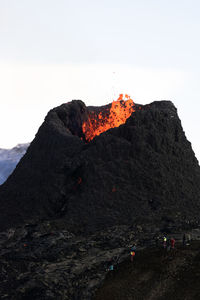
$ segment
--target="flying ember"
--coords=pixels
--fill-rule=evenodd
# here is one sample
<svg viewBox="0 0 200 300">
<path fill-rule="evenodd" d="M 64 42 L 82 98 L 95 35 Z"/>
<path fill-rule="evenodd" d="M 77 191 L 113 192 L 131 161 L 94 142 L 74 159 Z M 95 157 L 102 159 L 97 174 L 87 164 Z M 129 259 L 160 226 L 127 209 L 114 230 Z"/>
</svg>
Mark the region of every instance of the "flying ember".
<svg viewBox="0 0 200 300">
<path fill-rule="evenodd" d="M 91 141 L 95 136 L 97 136 L 111 128 L 118 127 L 122 124 L 124 124 L 129 117 L 130 117 L 133 112 L 135 112 L 135 105 L 133 101 L 130 97 L 129 95 L 125 94 L 126 95 L 120 94 L 118 99 L 117 100 L 112 102 L 112 104 L 100 112 L 93 112 L 95 111 L 89 113 L 88 118 L 83 124 L 82 127 L 83 132 L 87 141 Z"/>
</svg>

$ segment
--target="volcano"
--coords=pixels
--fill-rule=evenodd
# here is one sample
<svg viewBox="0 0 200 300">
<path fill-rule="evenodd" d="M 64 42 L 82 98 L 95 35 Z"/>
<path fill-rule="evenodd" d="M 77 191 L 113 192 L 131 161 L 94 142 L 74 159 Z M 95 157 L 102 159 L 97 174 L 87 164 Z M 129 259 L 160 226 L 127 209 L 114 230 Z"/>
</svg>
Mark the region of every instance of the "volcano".
<svg viewBox="0 0 200 300">
<path fill-rule="evenodd" d="M 26 153 L 17 166 L 14 172 L 0 188 L 0 230 L 30 222 L 39 222 L 43 220 L 60 220 L 63 226 L 76 233 L 87 233 L 116 225 L 153 223 L 160 224 L 180 224 L 184 222 L 198 222 L 200 205 L 200 169 L 190 143 L 186 138 L 176 109 L 171 101 L 157 101 L 147 105 L 135 104 L 128 95 L 120 95 L 119 99 L 110 104 L 99 107 L 88 107 L 80 100 L 75 100 L 50 110 Z"/>
<path fill-rule="evenodd" d="M 141 253 L 139 248 L 148 247 L 168 233 L 180 241 L 186 229 L 194 236 L 199 237 L 200 180 L 200 169 L 190 143 L 186 138 L 174 104 L 169 101 L 159 101 L 146 105 L 135 104 L 128 95 L 120 95 L 118 100 L 101 107 L 87 107 L 81 100 L 74 100 L 53 109 L 48 113 L 35 138 L 13 172 L 0 188 L 0 299 L 42 299 L 75 299 L 90 300 L 100 296 L 99 300 L 109 296 L 109 289 L 114 298 L 114 291 L 120 290 L 118 299 L 134 297 L 136 289 L 139 296 L 144 295 L 143 299 L 157 299 L 163 295 L 163 282 L 165 286 L 164 292 L 178 300 L 180 295 L 193 295 L 199 288 L 197 259 L 199 242 L 189 250 L 178 248 L 173 255 L 163 257 L 163 249 L 157 245 L 153 251 L 149 248 Z M 120 271 L 112 277 L 120 280 L 105 281 L 108 265 L 115 258 L 115 267 Z M 130 264 L 130 259 L 124 262 L 133 243 L 137 245 L 137 253 L 134 268 Z M 147 270 L 143 273 L 142 265 Z"/>
</svg>

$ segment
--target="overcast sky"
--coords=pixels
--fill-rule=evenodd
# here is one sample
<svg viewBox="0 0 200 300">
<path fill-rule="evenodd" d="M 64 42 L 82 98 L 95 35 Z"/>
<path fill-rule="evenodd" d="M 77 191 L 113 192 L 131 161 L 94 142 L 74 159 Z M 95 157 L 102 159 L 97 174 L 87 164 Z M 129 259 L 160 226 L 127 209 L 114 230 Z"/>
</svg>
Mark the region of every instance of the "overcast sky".
<svg viewBox="0 0 200 300">
<path fill-rule="evenodd" d="M 157 100 L 171 100 L 177 108 L 187 137 L 191 142 L 198 159 L 200 159 L 200 141 L 199 137 L 200 125 L 199 119 L 200 105 L 200 87 L 199 83 L 200 73 L 200 43 L 199 39 L 200 29 L 200 0 L 125 0 L 121 1 L 115 0 L 70 0 L 0 0 L 0 147 L 5 148 L 13 147 L 18 143 L 28 142 L 32 140 L 48 111 L 52 108 L 73 99 L 80 99 L 89 105 L 103 105 L 117 98 L 119 93 L 127 93 L 133 98 L 135 102 L 144 104 Z"/>
</svg>

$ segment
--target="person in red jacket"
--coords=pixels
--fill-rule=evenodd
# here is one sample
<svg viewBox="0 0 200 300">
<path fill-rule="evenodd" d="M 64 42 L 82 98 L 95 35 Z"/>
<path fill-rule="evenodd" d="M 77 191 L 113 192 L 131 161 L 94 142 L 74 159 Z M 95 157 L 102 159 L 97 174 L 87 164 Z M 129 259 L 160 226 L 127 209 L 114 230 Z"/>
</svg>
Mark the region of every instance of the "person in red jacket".
<svg viewBox="0 0 200 300">
<path fill-rule="evenodd" d="M 172 237 L 170 241 L 171 245 L 171 249 L 174 249 L 175 245 L 175 239 Z"/>
</svg>

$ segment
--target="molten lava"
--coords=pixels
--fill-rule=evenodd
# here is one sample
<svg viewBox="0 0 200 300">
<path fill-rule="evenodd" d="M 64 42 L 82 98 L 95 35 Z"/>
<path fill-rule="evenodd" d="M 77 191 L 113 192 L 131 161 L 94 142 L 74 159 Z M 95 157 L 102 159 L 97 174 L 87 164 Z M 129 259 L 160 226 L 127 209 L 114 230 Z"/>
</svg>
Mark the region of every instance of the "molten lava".
<svg viewBox="0 0 200 300">
<path fill-rule="evenodd" d="M 124 98 L 127 100 L 123 100 L 123 94 L 120 94 L 118 99 L 117 100 L 112 102 L 111 107 L 108 108 L 100 112 L 90 112 L 87 121 L 83 123 L 82 128 L 84 134 L 87 141 L 91 141 L 95 136 L 97 136 L 111 128 L 118 127 L 122 124 L 124 124 L 126 121 L 131 115 L 135 110 L 135 105 L 132 99 L 126 93 Z"/>
</svg>

